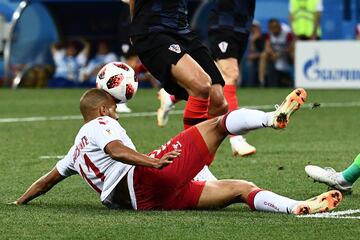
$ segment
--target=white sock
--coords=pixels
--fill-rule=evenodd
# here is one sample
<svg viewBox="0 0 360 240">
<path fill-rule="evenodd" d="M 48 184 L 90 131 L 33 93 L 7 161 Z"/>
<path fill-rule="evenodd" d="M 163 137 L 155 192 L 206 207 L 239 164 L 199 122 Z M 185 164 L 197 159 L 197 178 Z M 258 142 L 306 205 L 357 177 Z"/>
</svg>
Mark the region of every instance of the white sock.
<svg viewBox="0 0 360 240">
<path fill-rule="evenodd" d="M 269 112 L 267 113 L 259 110 L 255 110 L 243 108 L 241 109 L 235 110 L 229 113 L 226 118 L 224 124 L 228 132 L 233 135 L 241 135 L 245 134 L 249 131 L 257 129 L 266 127 L 268 126 L 269 118 L 273 118 L 273 112 Z"/>
<path fill-rule="evenodd" d="M 256 210 L 261 211 L 271 212 L 288 213 L 292 213 L 292 210 L 297 203 L 299 203 L 300 202 L 283 196 L 281 196 L 270 191 L 264 191 L 266 190 L 258 192 L 255 196 L 254 201 L 254 206 Z"/>
</svg>

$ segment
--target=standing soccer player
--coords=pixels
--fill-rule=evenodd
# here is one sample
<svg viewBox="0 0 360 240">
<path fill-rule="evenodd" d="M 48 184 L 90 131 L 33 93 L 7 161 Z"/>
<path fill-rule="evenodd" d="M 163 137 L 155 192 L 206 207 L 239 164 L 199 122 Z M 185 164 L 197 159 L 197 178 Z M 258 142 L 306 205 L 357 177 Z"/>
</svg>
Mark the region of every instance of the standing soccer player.
<svg viewBox="0 0 360 240">
<path fill-rule="evenodd" d="M 167 92 L 174 95 L 178 99 L 188 100 L 184 112 L 184 128 L 186 129 L 211 117 L 218 116 L 227 112 L 227 104 L 223 94 L 223 89 L 224 81 L 220 73 L 212 59 L 207 48 L 201 43 L 197 36 L 192 30 L 188 21 L 187 0 L 130 0 L 130 11 L 132 19 L 129 36 L 140 59 L 153 76 L 154 76 L 160 81 Z"/>
<path fill-rule="evenodd" d="M 209 16 L 209 42 L 211 51 L 223 78 L 225 80 L 224 95 L 228 104 L 228 111 L 238 109 L 238 103 L 236 93 L 236 83 L 240 76 L 239 65 L 245 52 L 254 16 L 255 6 L 255 0 L 235 1 L 237 0 L 216 0 L 213 8 Z M 162 89 L 158 93 L 161 104 L 157 114 L 158 126 L 165 126 L 168 120 L 168 115 L 176 101 L 175 97 L 171 96 Z M 233 154 L 243 156 L 250 155 L 256 152 L 255 148 L 246 142 L 245 138 L 240 135 L 230 137 L 230 143 L 232 148 Z"/>
<path fill-rule="evenodd" d="M 236 93 L 236 85 L 240 75 L 239 65 L 246 50 L 254 16 L 256 1 L 254 0 L 216 0 L 214 7 L 210 13 L 208 30 L 210 48 L 215 59 L 217 65 L 225 81 L 224 91 L 224 95 L 228 103 L 228 110 L 230 111 L 238 109 L 238 101 Z M 230 137 L 230 143 L 232 148 L 233 154 L 243 156 L 250 155 L 256 152 L 255 148 L 246 142 L 245 138 L 240 135 L 234 136 L 234 135 Z"/>
</svg>

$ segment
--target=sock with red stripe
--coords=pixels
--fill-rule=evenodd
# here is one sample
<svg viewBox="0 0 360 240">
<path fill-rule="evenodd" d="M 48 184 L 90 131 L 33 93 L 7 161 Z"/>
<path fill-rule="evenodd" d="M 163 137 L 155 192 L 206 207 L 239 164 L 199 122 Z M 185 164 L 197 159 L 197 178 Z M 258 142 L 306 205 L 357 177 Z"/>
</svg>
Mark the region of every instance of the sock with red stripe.
<svg viewBox="0 0 360 240">
<path fill-rule="evenodd" d="M 192 96 L 189 96 L 184 111 L 184 120 L 183 118 L 184 124 L 184 129 L 186 129 L 190 127 L 206 120 L 207 120 L 208 109 L 209 105 L 209 99 L 204 99 Z"/>
<path fill-rule="evenodd" d="M 242 108 L 242 109 L 235 110 L 225 115 L 222 120 L 222 124 L 224 128 L 229 134 L 236 135 L 241 135 L 245 134 L 249 131 L 261 128 L 267 127 L 268 125 L 269 119 L 273 117 L 273 112 L 267 113 L 259 110 L 255 110 Z"/>
<path fill-rule="evenodd" d="M 236 92 L 236 85 L 225 85 L 223 89 L 224 94 L 225 98 L 228 103 L 228 112 L 239 109 L 238 108 L 238 102 Z"/>
<path fill-rule="evenodd" d="M 248 196 L 247 202 L 250 208 L 253 210 L 269 212 L 288 213 L 292 213 L 292 209 L 300 202 L 274 193 L 270 191 L 259 189 L 256 190 L 252 191 Z"/>
</svg>

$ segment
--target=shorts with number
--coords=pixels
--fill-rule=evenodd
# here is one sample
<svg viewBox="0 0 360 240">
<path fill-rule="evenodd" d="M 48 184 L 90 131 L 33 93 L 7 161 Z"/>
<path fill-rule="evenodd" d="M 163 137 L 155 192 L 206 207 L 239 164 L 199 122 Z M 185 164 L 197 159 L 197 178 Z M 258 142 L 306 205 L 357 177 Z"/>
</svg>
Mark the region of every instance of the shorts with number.
<svg viewBox="0 0 360 240">
<path fill-rule="evenodd" d="M 193 209 L 197 206 L 200 196 L 205 185 L 205 182 L 192 180 L 205 165 L 211 157 L 207 147 L 200 133 L 196 127 L 192 127 L 173 138 L 161 148 L 150 153 L 149 156 L 160 158 L 165 154 L 175 149 L 181 149 L 181 153 L 178 157 L 174 159 L 172 163 L 162 169 L 157 169 L 139 166 L 135 167 L 133 181 L 137 207 L 138 210 L 172 210 Z"/>
<path fill-rule="evenodd" d="M 171 66 L 176 65 L 183 55 L 187 53 L 196 61 L 211 78 L 213 84 L 219 84 L 224 85 L 225 83 L 210 54 L 208 49 L 201 43 L 196 34 L 192 32 L 185 34 L 180 34 L 169 32 L 155 32 L 143 36 L 139 36 L 132 39 L 134 46 L 134 48 L 140 59 L 152 75 L 160 81 L 167 92 L 174 95 L 179 99 L 187 100 L 188 96 L 187 91 L 176 83 L 175 83 L 170 74 Z"/>
<path fill-rule="evenodd" d="M 245 52 L 247 47 L 249 35 L 244 33 L 236 32 L 229 29 L 209 29 L 209 39 L 210 49 L 212 53 L 215 60 L 220 59 L 234 58 L 238 59 L 239 63 L 240 63 Z"/>
</svg>

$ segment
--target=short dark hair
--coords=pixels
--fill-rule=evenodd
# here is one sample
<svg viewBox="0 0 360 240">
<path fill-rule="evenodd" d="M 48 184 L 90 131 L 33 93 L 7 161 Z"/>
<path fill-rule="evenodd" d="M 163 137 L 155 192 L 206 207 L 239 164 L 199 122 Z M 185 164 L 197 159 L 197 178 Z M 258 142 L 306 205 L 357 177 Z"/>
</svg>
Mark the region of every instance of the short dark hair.
<svg viewBox="0 0 360 240">
<path fill-rule="evenodd" d="M 96 109 L 102 104 L 110 105 L 115 103 L 113 99 L 110 94 L 108 94 L 105 90 L 93 88 L 88 90 L 81 96 L 80 101 L 80 110 L 84 118 L 87 115 L 92 111 Z"/>
</svg>

